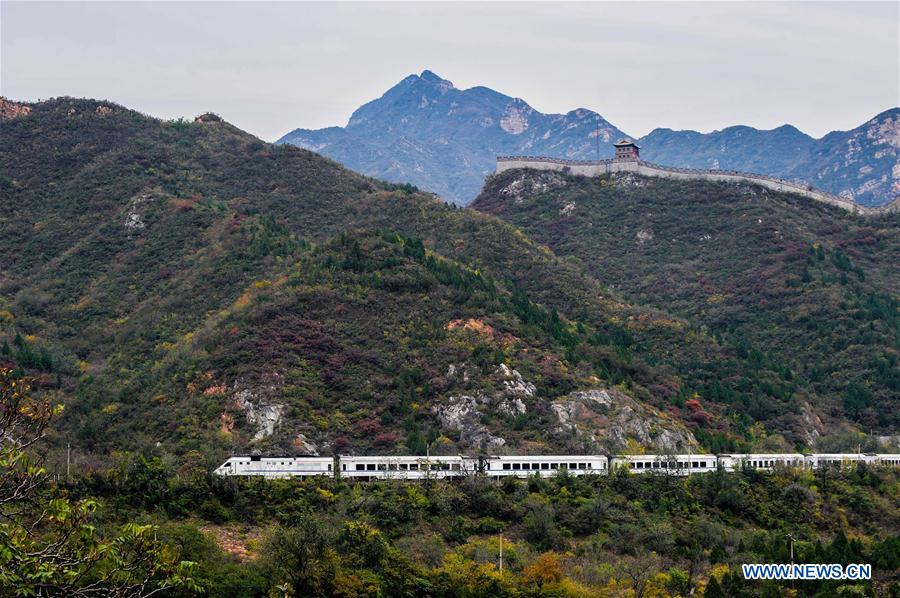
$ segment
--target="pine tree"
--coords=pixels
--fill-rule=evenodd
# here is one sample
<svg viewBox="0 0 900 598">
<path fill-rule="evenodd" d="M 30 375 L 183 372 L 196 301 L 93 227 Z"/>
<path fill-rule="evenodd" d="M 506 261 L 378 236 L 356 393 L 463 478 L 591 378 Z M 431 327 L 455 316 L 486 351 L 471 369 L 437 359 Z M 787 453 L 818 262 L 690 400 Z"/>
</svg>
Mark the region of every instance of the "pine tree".
<svg viewBox="0 0 900 598">
<path fill-rule="evenodd" d="M 711 577 L 709 581 L 703 594 L 704 598 L 725 598 L 725 595 L 719 583 L 715 577 Z"/>
</svg>

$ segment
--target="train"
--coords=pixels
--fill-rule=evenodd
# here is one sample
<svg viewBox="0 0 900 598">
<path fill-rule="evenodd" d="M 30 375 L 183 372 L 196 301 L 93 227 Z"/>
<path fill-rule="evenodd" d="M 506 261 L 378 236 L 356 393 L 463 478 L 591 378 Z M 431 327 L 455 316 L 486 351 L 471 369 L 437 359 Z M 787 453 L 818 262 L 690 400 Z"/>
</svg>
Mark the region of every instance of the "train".
<svg viewBox="0 0 900 598">
<path fill-rule="evenodd" d="M 610 471 L 624 469 L 636 474 L 659 474 L 681 476 L 724 470 L 735 471 L 748 468 L 760 471 L 772 471 L 779 468 L 802 468 L 811 469 L 848 467 L 862 463 L 879 466 L 900 467 L 900 454 L 851 453 L 833 454 L 802 454 L 798 453 L 762 454 L 721 454 L 559 455 L 477 456 L 353 456 L 313 457 L 245 455 L 231 457 L 213 471 L 218 476 L 260 476 L 266 478 L 307 478 L 319 476 L 338 477 L 363 481 L 379 479 L 398 479 L 411 480 L 457 478 L 480 475 L 499 480 L 506 477 L 554 476 L 563 471 L 570 475 L 607 475 Z"/>
</svg>

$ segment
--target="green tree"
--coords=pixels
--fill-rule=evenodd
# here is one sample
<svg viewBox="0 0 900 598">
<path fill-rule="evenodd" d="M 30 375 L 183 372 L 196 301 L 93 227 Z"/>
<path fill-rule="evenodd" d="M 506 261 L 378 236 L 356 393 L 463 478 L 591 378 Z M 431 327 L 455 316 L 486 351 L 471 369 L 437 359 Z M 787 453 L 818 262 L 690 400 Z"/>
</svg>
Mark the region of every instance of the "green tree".
<svg viewBox="0 0 900 598">
<path fill-rule="evenodd" d="M 325 596 L 331 594 L 338 569 L 339 559 L 334 548 L 334 542 L 326 534 L 325 528 L 310 515 L 302 515 L 291 526 L 277 529 L 268 540 L 263 550 L 266 560 L 265 568 L 272 583 L 290 596 Z"/>
<path fill-rule="evenodd" d="M 14 377 L 9 369 L 0 369 L 0 518 L 0 588 L 9 588 L 16 596 L 85 596 L 108 595 L 135 597 L 152 595 L 171 588 L 181 588 L 191 593 L 202 590 L 192 576 L 194 563 L 179 560 L 177 553 L 156 539 L 156 526 L 128 523 L 114 537 L 104 537 L 91 522 L 100 504 L 91 497 L 72 502 L 50 485 L 47 472 L 31 454 L 43 437 L 51 420 L 60 410 L 47 399 L 34 397 L 27 383 Z"/>
</svg>

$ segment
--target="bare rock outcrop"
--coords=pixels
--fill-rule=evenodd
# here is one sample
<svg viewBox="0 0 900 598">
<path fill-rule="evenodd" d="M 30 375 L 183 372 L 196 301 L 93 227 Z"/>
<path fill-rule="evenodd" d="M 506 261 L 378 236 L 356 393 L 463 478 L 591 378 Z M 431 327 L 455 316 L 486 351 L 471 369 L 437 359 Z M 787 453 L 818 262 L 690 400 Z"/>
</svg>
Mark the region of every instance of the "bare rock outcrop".
<svg viewBox="0 0 900 598">
<path fill-rule="evenodd" d="M 284 405 L 270 400 L 267 396 L 272 389 L 268 388 L 257 389 L 251 388 L 241 388 L 240 382 L 236 382 L 234 386 L 234 393 L 233 397 L 236 405 L 243 411 L 249 424 L 255 427 L 255 432 L 252 440 L 256 441 L 264 439 L 273 435 L 277 426 L 281 422 L 285 409 Z"/>
<path fill-rule="evenodd" d="M 555 430 L 559 433 L 569 433 L 573 431 L 581 438 L 603 444 L 605 448 L 615 451 L 622 451 L 630 440 L 657 452 L 681 452 L 688 448 L 695 449 L 698 444 L 692 433 L 680 423 L 669 416 L 640 403 L 618 389 L 599 388 L 573 392 L 552 402 L 550 406 L 560 423 Z"/>
<path fill-rule="evenodd" d="M 521 204 L 524 198 L 549 191 L 549 190 L 562 187 L 566 185 L 566 180 L 563 175 L 552 171 L 536 171 L 527 173 L 522 176 L 517 177 L 499 191 L 500 194 L 512 199 L 514 204 Z M 573 203 L 571 210 L 576 209 Z"/>
<path fill-rule="evenodd" d="M 433 412 L 444 430 L 457 430 L 459 434 L 459 445 L 463 447 L 496 450 L 505 445 L 506 441 L 501 437 L 493 435 L 482 421 L 484 415 L 493 413 L 511 417 L 527 413 L 527 402 L 536 398 L 537 390 L 536 386 L 527 380 L 515 369 L 501 363 L 494 371 L 489 380 L 493 384 L 494 390 L 482 390 L 469 394 L 458 394 L 449 396 L 444 402 L 434 408 Z M 470 378 L 466 364 L 449 366 L 448 377 L 461 378 L 468 382 Z"/>
<path fill-rule="evenodd" d="M 492 435 L 485 425 L 481 424 L 481 405 L 485 404 L 485 395 L 479 393 L 478 397 L 466 395 L 449 397 L 445 403 L 436 407 L 434 411 L 443 429 L 459 431 L 459 444 L 464 447 L 477 448 L 498 449 L 505 445 L 506 441 L 501 437 Z"/>
<path fill-rule="evenodd" d="M 310 440 L 302 433 L 298 433 L 293 440 L 292 444 L 298 455 L 303 456 L 319 456 L 320 454 L 318 445 Z"/>
<path fill-rule="evenodd" d="M 133 233 L 139 232 L 146 228 L 143 211 L 146 204 L 158 200 L 159 196 L 154 191 L 146 191 L 135 195 L 130 199 L 124 222 L 124 227 L 127 233 Z"/>
<path fill-rule="evenodd" d="M 26 116 L 31 113 L 33 107 L 20 103 L 11 101 L 4 97 L 0 96 L 0 120 L 6 120 Z"/>
</svg>

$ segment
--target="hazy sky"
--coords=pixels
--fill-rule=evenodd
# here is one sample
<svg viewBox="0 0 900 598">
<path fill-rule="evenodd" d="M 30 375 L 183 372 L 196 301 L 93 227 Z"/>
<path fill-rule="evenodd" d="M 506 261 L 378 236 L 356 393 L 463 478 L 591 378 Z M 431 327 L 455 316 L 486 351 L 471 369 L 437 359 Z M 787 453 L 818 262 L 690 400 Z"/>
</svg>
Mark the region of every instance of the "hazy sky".
<svg viewBox="0 0 900 598">
<path fill-rule="evenodd" d="M 30 100 L 66 95 L 108 99 L 159 117 L 190 117 L 212 110 L 236 125 L 271 141 L 294 128 L 344 125 L 354 108 L 379 95 L 406 76 L 429 68 L 461 88 L 482 85 L 525 100 L 542 112 L 565 112 L 580 106 L 595 110 L 630 135 L 641 136 L 656 126 L 707 131 L 738 123 L 769 129 L 788 122 L 817 137 L 833 129 L 850 129 L 900 102 L 900 2 L 756 3 L 602 3 L 598 4 L 228 3 L 22 3 L 0 2 L 0 92 L 10 98 Z"/>
</svg>

